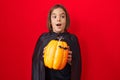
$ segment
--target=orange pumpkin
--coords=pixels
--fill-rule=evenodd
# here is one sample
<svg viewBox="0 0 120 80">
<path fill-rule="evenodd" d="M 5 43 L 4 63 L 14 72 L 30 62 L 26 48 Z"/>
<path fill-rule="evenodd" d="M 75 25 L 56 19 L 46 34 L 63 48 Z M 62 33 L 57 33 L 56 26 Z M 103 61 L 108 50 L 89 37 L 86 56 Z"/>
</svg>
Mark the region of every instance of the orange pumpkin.
<svg viewBox="0 0 120 80">
<path fill-rule="evenodd" d="M 67 62 L 68 55 L 69 47 L 65 41 L 51 40 L 45 48 L 44 53 L 44 62 L 45 66 L 51 69 L 60 70 L 64 68 Z"/>
</svg>

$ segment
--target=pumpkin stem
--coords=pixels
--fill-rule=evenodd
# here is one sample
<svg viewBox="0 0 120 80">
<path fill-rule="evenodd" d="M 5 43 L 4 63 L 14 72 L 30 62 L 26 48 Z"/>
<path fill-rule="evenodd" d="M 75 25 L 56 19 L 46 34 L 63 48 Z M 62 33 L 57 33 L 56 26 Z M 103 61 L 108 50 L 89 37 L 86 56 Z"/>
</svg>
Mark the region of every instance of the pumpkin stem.
<svg viewBox="0 0 120 80">
<path fill-rule="evenodd" d="M 70 48 L 59 46 L 61 48 L 65 50 Z"/>
<path fill-rule="evenodd" d="M 63 36 L 60 36 L 59 39 L 60 42 L 63 38 Z"/>
</svg>

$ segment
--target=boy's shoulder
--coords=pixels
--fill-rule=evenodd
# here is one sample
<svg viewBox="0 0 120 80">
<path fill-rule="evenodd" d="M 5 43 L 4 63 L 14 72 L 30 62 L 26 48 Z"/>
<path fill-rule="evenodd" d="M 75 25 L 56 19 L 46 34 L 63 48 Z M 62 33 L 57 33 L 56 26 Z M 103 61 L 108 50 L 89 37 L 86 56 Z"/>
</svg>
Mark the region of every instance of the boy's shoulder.
<svg viewBox="0 0 120 80">
<path fill-rule="evenodd" d="M 49 32 L 45 32 L 40 35 L 41 36 L 46 36 L 50 33 Z"/>
<path fill-rule="evenodd" d="M 41 34 L 38 36 L 38 41 L 43 40 L 43 38 L 49 33 L 45 32 Z"/>
<path fill-rule="evenodd" d="M 77 39 L 77 36 L 74 34 L 69 32 L 69 35 L 71 39 Z"/>
</svg>

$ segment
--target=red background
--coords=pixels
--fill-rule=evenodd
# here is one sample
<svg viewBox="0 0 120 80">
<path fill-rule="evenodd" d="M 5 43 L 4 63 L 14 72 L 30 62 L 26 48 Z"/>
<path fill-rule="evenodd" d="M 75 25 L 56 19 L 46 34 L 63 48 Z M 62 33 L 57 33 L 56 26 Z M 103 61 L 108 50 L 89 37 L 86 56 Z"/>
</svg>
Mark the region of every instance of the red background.
<svg viewBox="0 0 120 80">
<path fill-rule="evenodd" d="M 82 80 L 120 80 L 120 26 L 120 11 L 119 0 L 1 0 L 0 3 L 0 80 L 30 80 L 31 78 L 31 64 L 33 51 L 37 40 L 40 34 L 44 32 L 47 32 L 46 24 L 48 11 L 54 4 L 59 3 L 63 4 L 67 9 L 70 15 L 71 21 L 70 29 L 69 30 L 70 32 L 75 34 L 78 36 L 81 48 L 82 62 Z"/>
</svg>

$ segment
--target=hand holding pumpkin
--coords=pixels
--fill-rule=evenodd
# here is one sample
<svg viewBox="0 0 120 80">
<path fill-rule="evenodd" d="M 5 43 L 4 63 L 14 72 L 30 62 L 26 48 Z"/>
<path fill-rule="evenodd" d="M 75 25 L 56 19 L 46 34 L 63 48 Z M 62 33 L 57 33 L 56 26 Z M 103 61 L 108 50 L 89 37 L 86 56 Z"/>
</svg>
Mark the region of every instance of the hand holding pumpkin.
<svg viewBox="0 0 120 80">
<path fill-rule="evenodd" d="M 69 51 L 68 56 L 68 60 L 67 60 L 70 65 L 71 65 L 72 57 L 72 51 Z"/>
</svg>

